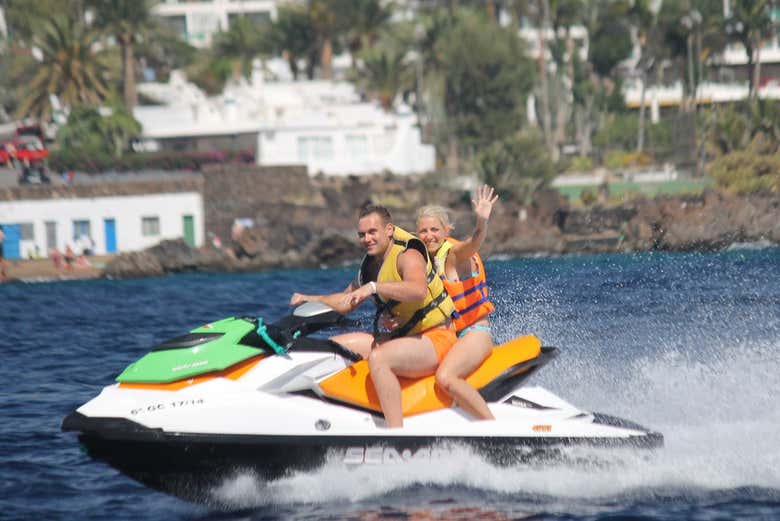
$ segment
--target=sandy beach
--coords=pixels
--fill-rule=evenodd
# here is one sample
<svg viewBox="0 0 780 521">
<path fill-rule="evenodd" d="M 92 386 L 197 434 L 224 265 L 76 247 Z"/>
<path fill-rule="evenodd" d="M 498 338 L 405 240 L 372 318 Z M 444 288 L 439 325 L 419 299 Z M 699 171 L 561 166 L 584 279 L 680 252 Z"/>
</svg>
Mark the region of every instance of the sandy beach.
<svg viewBox="0 0 780 521">
<path fill-rule="evenodd" d="M 37 259 L 11 260 L 6 258 L 8 281 L 38 281 L 101 278 L 105 265 L 114 257 L 110 256 L 92 256 L 87 258 L 88 264 L 75 263 L 71 269 L 57 268 L 51 259 Z"/>
</svg>

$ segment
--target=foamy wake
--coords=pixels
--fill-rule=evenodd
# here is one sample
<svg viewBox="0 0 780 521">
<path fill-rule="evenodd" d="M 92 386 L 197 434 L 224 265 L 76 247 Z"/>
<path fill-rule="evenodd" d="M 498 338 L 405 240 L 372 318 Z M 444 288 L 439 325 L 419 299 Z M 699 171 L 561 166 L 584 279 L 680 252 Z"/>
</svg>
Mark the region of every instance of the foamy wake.
<svg viewBox="0 0 780 521">
<path fill-rule="evenodd" d="M 684 495 L 690 492 L 756 487 L 780 490 L 780 452 L 777 429 L 780 424 L 780 408 L 774 402 L 780 394 L 780 344 L 759 346 L 734 346 L 714 351 L 704 360 L 692 360 L 684 353 L 667 352 L 658 359 L 637 359 L 619 380 L 581 378 L 598 372 L 583 361 L 572 371 L 562 372 L 556 390 L 582 408 L 614 414 L 638 421 L 665 434 L 665 447 L 657 452 L 609 451 L 606 465 L 575 465 L 496 467 L 463 449 L 435 462 L 407 462 L 402 464 L 348 468 L 340 461 L 332 461 L 318 471 L 300 474 L 266 484 L 249 475 L 238 476 L 213 491 L 214 499 L 220 503 L 243 507 L 284 503 L 355 502 L 381 496 L 414 485 L 459 486 L 500 493 L 559 498 L 591 498 L 652 495 L 659 490 Z M 605 455 L 602 449 L 572 449 L 575 456 Z"/>
</svg>

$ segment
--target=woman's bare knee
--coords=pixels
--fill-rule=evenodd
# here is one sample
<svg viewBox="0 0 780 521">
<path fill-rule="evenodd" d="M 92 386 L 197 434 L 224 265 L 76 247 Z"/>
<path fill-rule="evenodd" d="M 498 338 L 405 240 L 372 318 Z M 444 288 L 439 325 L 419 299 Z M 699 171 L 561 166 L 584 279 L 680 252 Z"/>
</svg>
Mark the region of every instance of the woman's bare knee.
<svg viewBox="0 0 780 521">
<path fill-rule="evenodd" d="M 452 388 L 457 378 L 454 374 L 447 369 L 443 369 L 440 367 L 435 374 L 435 378 L 436 384 L 446 392 L 450 394 Z"/>
<path fill-rule="evenodd" d="M 373 372 L 386 366 L 386 361 L 384 356 L 380 349 L 372 349 L 367 358 L 368 365 L 371 372 Z"/>
</svg>

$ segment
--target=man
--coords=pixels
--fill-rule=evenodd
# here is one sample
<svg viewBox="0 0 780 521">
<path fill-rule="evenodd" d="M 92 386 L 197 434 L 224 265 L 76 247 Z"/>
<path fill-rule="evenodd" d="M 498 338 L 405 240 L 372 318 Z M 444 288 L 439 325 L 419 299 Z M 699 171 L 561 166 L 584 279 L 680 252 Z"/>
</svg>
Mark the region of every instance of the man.
<svg viewBox="0 0 780 521">
<path fill-rule="evenodd" d="M 332 339 L 367 359 L 371 375 L 388 427 L 402 427 L 403 421 L 399 376 L 414 378 L 434 374 L 438 365 L 457 339 L 449 322 L 454 306 L 435 271 L 422 241 L 392 224 L 388 210 L 381 206 L 369 205 L 360 212 L 358 227 L 359 240 L 366 253 L 357 277 L 344 291 L 326 295 L 293 294 L 290 305 L 298 305 L 307 301 L 322 302 L 342 313 L 349 313 L 369 297 L 373 297 L 378 307 L 373 334 L 360 332 L 338 335 Z M 384 313 L 389 314 L 384 322 L 394 327 L 388 335 L 379 335 L 376 324 Z"/>
</svg>

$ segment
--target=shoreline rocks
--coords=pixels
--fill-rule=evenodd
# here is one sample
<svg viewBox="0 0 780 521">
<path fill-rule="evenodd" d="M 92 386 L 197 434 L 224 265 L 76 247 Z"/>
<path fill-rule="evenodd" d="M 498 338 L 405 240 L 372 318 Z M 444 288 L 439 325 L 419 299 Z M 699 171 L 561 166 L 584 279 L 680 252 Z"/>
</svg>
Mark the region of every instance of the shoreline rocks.
<svg viewBox="0 0 780 521">
<path fill-rule="evenodd" d="M 713 190 L 697 196 L 665 196 L 652 199 L 637 199 L 616 207 L 606 208 L 598 206 L 584 209 L 572 209 L 560 201 L 553 204 L 538 204 L 526 207 L 511 201 L 503 202 L 494 213 L 483 250 L 485 255 L 518 255 L 626 252 L 657 250 L 674 251 L 709 251 L 722 249 L 732 244 L 748 242 L 780 244 L 780 198 L 770 196 L 739 197 Z M 245 229 L 232 245 L 219 249 L 209 246 L 197 249 L 188 247 L 182 240 L 166 241 L 144 251 L 118 255 L 106 265 L 103 276 L 117 278 L 152 276 L 193 271 L 217 272 L 256 271 L 278 268 L 332 267 L 358 261 L 363 256 L 354 232 L 354 217 L 342 209 L 332 211 L 282 204 L 268 212 L 259 225 Z M 460 204 L 454 211 L 459 233 L 468 233 L 473 225 L 470 209 Z M 415 208 L 392 208 L 394 220 L 400 225 L 413 230 Z M 550 197 L 540 194 L 539 201 Z"/>
</svg>

